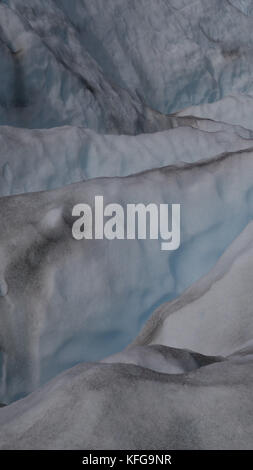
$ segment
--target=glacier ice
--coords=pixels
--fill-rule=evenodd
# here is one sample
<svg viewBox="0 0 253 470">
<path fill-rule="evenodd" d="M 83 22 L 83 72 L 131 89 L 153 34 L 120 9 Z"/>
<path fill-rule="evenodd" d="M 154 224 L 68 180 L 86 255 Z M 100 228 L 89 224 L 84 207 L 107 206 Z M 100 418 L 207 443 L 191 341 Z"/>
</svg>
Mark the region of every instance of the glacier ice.
<svg viewBox="0 0 253 470">
<path fill-rule="evenodd" d="M 253 123 L 252 119 L 253 107 L 253 95 L 249 94 L 238 94 L 234 95 L 230 95 L 213 103 L 207 103 L 197 106 L 192 106 L 182 110 L 174 114 L 178 117 L 188 116 L 205 119 L 207 118 L 216 121 L 235 125 L 239 125 L 247 129 L 253 130 Z"/>
<path fill-rule="evenodd" d="M 61 125 L 81 125 L 102 132 L 135 134 L 139 132 L 149 132 L 170 127 L 171 119 L 146 107 L 136 95 L 111 83 L 107 80 L 98 64 L 90 55 L 81 44 L 77 32 L 61 10 L 51 1 L 47 0 L 41 5 L 41 1 L 27 1 L 20 4 L 22 11 L 15 7 L 14 2 L 0 2 L 0 56 L 3 69 L 4 79 L 0 87 L 0 119 L 2 124 L 20 127 L 35 128 L 49 128 Z M 34 12 L 38 21 L 38 28 L 33 27 L 32 19 Z"/>
<path fill-rule="evenodd" d="M 168 126 L 168 119 L 160 113 L 151 112 L 150 108 L 165 113 L 175 112 L 190 105 L 216 101 L 231 93 L 252 93 L 252 18 L 238 11 L 231 2 L 216 0 L 200 0 L 181 4 L 173 1 L 161 0 L 155 4 L 152 0 L 140 0 L 136 2 L 129 0 L 108 0 L 106 9 L 102 0 L 70 2 L 65 0 L 45 0 L 42 5 L 39 0 L 6 0 L 0 4 L 0 19 L 2 42 L 0 50 L 5 76 L 0 89 L 1 122 L 22 127 L 50 127 L 69 124 L 82 125 L 101 131 L 135 133 L 142 131 L 159 130 Z"/>
<path fill-rule="evenodd" d="M 89 129 L 81 127 L 67 126 L 50 129 L 21 129 L 5 126 L 0 126 L 0 195 L 4 196 L 14 194 L 54 189 L 72 183 L 96 177 L 123 176 L 169 165 L 188 163 L 209 158 L 223 153 L 246 149 L 253 147 L 253 137 L 251 132 L 238 126 L 232 126 L 207 120 L 191 118 L 175 118 L 173 122 L 173 128 L 166 131 L 149 134 L 140 134 L 136 136 L 99 134 Z"/>
<path fill-rule="evenodd" d="M 0 4 L 0 405 L 0 449 L 94 448 L 165 449 L 252 448 L 252 264 L 253 167 L 252 4 L 249 0 L 100 0 L 43 0 L 2 0 Z M 92 205 L 95 197 L 101 195 L 107 203 L 119 203 L 124 208 L 127 203 L 181 204 L 181 246 L 176 252 L 161 252 L 159 240 L 87 240 L 78 242 L 72 238 L 73 206 L 80 203 Z"/>
<path fill-rule="evenodd" d="M 126 364 L 134 364 L 158 372 L 170 374 L 180 374 L 189 372 L 216 362 L 219 362 L 226 359 L 221 357 L 207 356 L 196 353 L 192 351 L 157 345 L 150 345 L 146 346 L 142 345 L 137 345 L 135 346 L 130 346 L 124 350 L 114 355 L 108 357 L 102 360 L 101 363 L 107 363 L 111 364 L 115 363 Z M 239 353 L 239 358 L 242 356 Z"/>
<path fill-rule="evenodd" d="M 0 449 L 78 449 L 82 450 L 113 449 L 209 449 L 252 449 L 252 358 L 241 357 L 241 363 L 231 357 L 226 360 L 215 362 L 188 373 L 178 374 L 163 373 L 131 364 L 116 363 L 112 364 L 80 364 L 59 376 L 40 390 L 19 401 L 0 410 Z M 152 360 L 152 351 L 145 350 L 145 358 Z"/>
<path fill-rule="evenodd" d="M 171 304 L 166 304 L 155 313 L 135 343 L 122 352 L 97 363 L 84 363 L 70 369 L 54 379 L 38 391 L 2 409 L 0 413 L 0 449 L 147 449 L 252 449 L 252 362 L 253 354 L 251 309 L 252 221 L 220 259 L 213 270 Z M 177 322 L 186 338 L 189 331 L 189 344 L 193 335 L 191 328 L 185 330 L 185 322 L 189 328 L 193 322 L 195 330 L 195 345 L 199 346 L 204 340 L 219 350 L 219 341 L 226 347 L 220 348 L 224 353 L 230 351 L 225 357 L 212 357 L 153 343 L 157 340 L 164 343 L 163 338 L 169 343 L 176 337 L 170 334 L 171 328 L 181 344 L 180 330 L 175 331 Z M 205 299 L 202 308 L 199 302 Z M 241 274 L 243 281 L 237 282 Z M 245 342 L 247 335 L 252 339 Z M 202 327 L 207 324 L 206 333 Z M 233 342 L 236 337 L 239 341 Z"/>
<path fill-rule="evenodd" d="M 166 303 L 155 311 L 136 340 L 136 344 L 160 344 L 183 348 L 189 348 L 207 355 L 217 354 L 222 355 L 229 355 L 248 346 L 252 348 L 253 327 L 252 308 L 252 257 L 253 223 L 252 221 L 220 258 L 214 268 L 198 282 L 185 291 L 183 295 L 170 303 Z"/>
<path fill-rule="evenodd" d="M 5 395 L 0 400 L 7 402 L 33 389 L 67 367 L 83 360 L 94 361 L 119 351 L 133 340 L 153 309 L 163 301 L 173 298 L 211 269 L 224 250 L 252 219 L 253 204 L 252 195 L 253 167 L 252 151 L 248 149 L 208 160 L 183 165 L 166 167 L 122 178 L 98 178 L 75 184 L 53 191 L 0 198 L 1 242 L 1 270 L 0 277 L 8 286 L 8 295 L 0 297 L 1 310 L 0 347 L 6 352 Z M 81 201 L 92 205 L 96 195 L 103 195 L 105 203 L 118 202 L 123 206 L 140 200 L 144 203 L 180 203 L 182 208 L 181 239 L 180 249 L 170 253 L 160 251 L 160 240 L 87 240 L 79 243 L 72 238 L 72 207 Z M 56 211 L 59 216 L 51 218 L 52 211 Z"/>
<path fill-rule="evenodd" d="M 67 0 L 55 0 L 56 4 L 62 8 L 80 33 L 81 40 L 108 76 L 122 86 L 138 93 L 149 106 L 164 113 L 171 113 L 191 105 L 216 101 L 232 93 L 252 93 L 252 2 L 223 0 L 188 0 L 187 2 L 175 0 L 145 0 L 107 0 L 105 9 L 102 0 L 80 0 L 73 5 Z M 12 4 L 22 12 L 21 0 L 12 0 Z"/>
</svg>

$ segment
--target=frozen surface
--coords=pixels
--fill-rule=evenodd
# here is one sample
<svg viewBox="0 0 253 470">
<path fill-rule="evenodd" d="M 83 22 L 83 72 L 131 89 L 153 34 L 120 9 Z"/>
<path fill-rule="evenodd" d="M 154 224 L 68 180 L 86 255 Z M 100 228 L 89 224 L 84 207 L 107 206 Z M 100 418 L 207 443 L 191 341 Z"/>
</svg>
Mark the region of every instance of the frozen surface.
<svg viewBox="0 0 253 470">
<path fill-rule="evenodd" d="M 210 364 L 224 360 L 223 358 L 205 356 L 191 351 L 156 345 L 150 346 L 131 346 L 121 352 L 104 359 L 100 362 L 112 364 L 114 363 L 129 364 L 133 364 L 159 372 L 173 374 L 180 374 L 188 372 Z M 249 354 L 247 350 L 247 356 Z"/>
<path fill-rule="evenodd" d="M 42 389 L 0 411 L 0 449 L 9 449 L 162 449 L 252 449 L 252 357 L 242 356 L 241 360 L 230 358 L 215 363 L 203 366 L 188 373 L 177 375 L 159 372 L 131 364 L 81 364 L 59 376 Z M 145 361 L 152 361 L 154 350 L 145 347 Z M 160 352 L 163 357 L 167 357 L 169 367 L 169 349 L 160 346 Z M 181 350 L 182 355 L 187 353 Z"/>
<path fill-rule="evenodd" d="M 253 8 L 250 0 L 77 0 L 2 0 L 0 4 L 0 342 L 0 403 L 9 404 L 0 410 L 0 448 L 60 448 L 93 449 L 102 448 L 163 449 L 252 448 L 253 423 L 252 394 L 253 329 L 252 303 L 253 223 L 253 53 Z M 79 203 L 93 204 L 96 195 L 104 195 L 104 204 L 151 203 L 181 203 L 181 246 L 176 252 L 161 252 L 159 241 L 75 241 L 72 236 L 72 207 Z"/>
<path fill-rule="evenodd" d="M 196 116 L 199 118 L 207 118 L 225 123 L 236 125 L 240 124 L 243 127 L 252 130 L 253 128 L 253 121 L 252 117 L 253 113 L 253 96 L 246 94 L 238 94 L 236 95 L 231 95 L 216 102 L 212 103 L 206 103 L 199 106 L 192 106 L 181 111 L 175 114 L 177 117 L 188 116 Z"/>
<path fill-rule="evenodd" d="M 31 128 L 49 128 L 62 125 L 79 125 L 94 129 L 100 132 L 116 133 L 121 132 L 132 134 L 155 131 L 170 127 L 170 119 L 147 108 L 137 95 L 121 88 L 108 81 L 101 68 L 96 61 L 87 51 L 84 45 L 80 41 L 80 36 L 72 24 L 60 9 L 50 0 L 40 1 L 34 0 L 23 2 L 4 1 L 0 3 L 0 58 L 2 71 L 0 89 L 0 118 L 1 124 Z"/>
<path fill-rule="evenodd" d="M 190 0 L 186 1 L 166 0 L 106 0 L 106 8 L 103 0 L 83 0 L 72 3 L 67 0 L 55 0 L 58 6 L 62 7 L 80 33 L 80 39 L 97 61 L 107 76 L 123 86 L 138 93 L 148 105 L 165 113 L 173 112 L 190 105 L 216 101 L 233 92 L 249 93 L 253 91 L 252 84 L 253 63 L 252 58 L 252 29 L 253 21 L 251 1 L 229 0 Z M 13 0 L 12 5 L 22 5 L 22 0 Z"/>
<path fill-rule="evenodd" d="M 253 327 L 252 302 L 253 304 L 252 285 L 253 233 L 253 223 L 251 222 L 243 232 L 220 258 L 217 264 L 208 274 L 195 284 L 190 287 L 183 295 L 174 301 L 163 305 L 155 311 L 136 341 L 136 344 L 160 344 L 183 348 L 190 348 L 205 354 L 212 354 L 227 355 L 246 348 L 252 349 Z"/>
<path fill-rule="evenodd" d="M 170 113 L 192 105 L 216 101 L 232 93 L 252 93 L 252 25 L 253 19 L 249 2 L 218 0 L 201 0 L 185 2 L 170 0 L 109 0 L 103 0 L 80 0 L 73 2 L 66 0 L 2 0 L 0 7 L 1 44 L 0 48 L 1 66 L 4 72 L 0 88 L 0 115 L 2 123 L 24 127 L 50 127 L 61 125 L 81 125 L 103 132 L 121 132 L 134 134 L 167 128 L 170 122 L 165 116 L 151 111 L 147 106 L 163 113 Z"/>
<path fill-rule="evenodd" d="M 82 127 L 67 126 L 40 130 L 21 129 L 3 126 L 0 127 L 0 196 L 52 189 L 89 178 L 104 176 L 123 176 L 143 171 L 149 169 L 162 167 L 170 164 L 189 163 L 210 158 L 225 152 L 230 152 L 253 147 L 253 133 L 239 126 L 232 126 L 207 120 L 200 120 L 192 118 L 174 118 L 173 123 L 174 128 L 166 131 L 149 134 L 141 134 L 137 136 L 120 135 L 103 135 Z"/>
<path fill-rule="evenodd" d="M 253 169 L 252 151 L 248 150 L 221 156 L 204 162 L 168 167 L 123 178 L 101 178 L 73 185 L 51 192 L 35 193 L 0 199 L 1 244 L 0 303 L 1 309 L 0 346 L 4 353 L 3 391 L 0 400 L 6 402 L 32 390 L 60 371 L 80 361 L 94 361 L 119 351 L 134 339 L 153 309 L 164 301 L 174 298 L 195 281 L 211 269 L 224 250 L 252 219 L 253 205 L 252 193 Z M 103 240 L 77 241 L 72 238 L 71 230 L 73 221 L 71 214 L 74 205 L 83 201 L 93 206 L 95 195 L 104 195 L 104 203 L 119 202 L 124 208 L 126 203 L 182 203 L 181 232 L 182 240 L 180 249 L 174 252 L 161 252 L 159 240 Z M 211 355 L 220 353 L 215 350 Z M 248 327 L 246 334 L 251 334 Z"/>
</svg>

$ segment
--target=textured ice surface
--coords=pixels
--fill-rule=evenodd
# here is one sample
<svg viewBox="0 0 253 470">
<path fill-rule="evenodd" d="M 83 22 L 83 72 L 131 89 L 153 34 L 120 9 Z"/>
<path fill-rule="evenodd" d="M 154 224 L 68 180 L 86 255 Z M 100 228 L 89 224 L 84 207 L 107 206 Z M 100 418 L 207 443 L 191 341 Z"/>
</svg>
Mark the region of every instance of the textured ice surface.
<svg viewBox="0 0 253 470">
<path fill-rule="evenodd" d="M 0 403 L 8 403 L 34 390 L 62 371 L 80 362 L 104 359 L 100 364 L 83 363 L 59 376 L 39 391 L 16 403 L 0 410 L 0 448 L 155 448 L 252 448 L 252 363 L 253 355 L 252 290 L 253 140 L 252 33 L 253 9 L 250 0 L 77 0 L 5 0 L 0 2 L 0 196 L 21 195 L 0 198 Z M 160 241 L 74 241 L 71 233 L 73 204 L 93 203 L 95 195 L 103 195 L 106 203 L 181 203 L 182 245 L 176 252 L 160 252 Z"/>
<path fill-rule="evenodd" d="M 72 3 L 67 0 L 56 0 L 57 4 L 63 8 L 80 33 L 82 43 L 96 59 L 109 78 L 133 91 L 137 90 L 146 103 L 162 112 L 172 112 L 189 105 L 215 101 L 233 92 L 252 92 L 252 75 L 253 71 L 252 52 L 252 2 L 236 0 L 191 0 L 187 1 L 169 0 L 107 0 L 105 8 L 103 0 L 83 0 Z M 13 0 L 13 5 L 22 4 L 22 0 Z"/>
<path fill-rule="evenodd" d="M 60 127 L 47 130 L 31 130 L 0 126 L 0 196 L 52 189 L 93 177 L 108 176 L 123 176 L 154 168 L 162 167 L 167 165 L 202 160 L 224 153 L 253 147 L 253 137 L 252 132 L 237 126 L 231 126 L 206 120 L 176 118 L 172 121 L 174 128 L 167 131 L 135 136 L 119 135 L 106 135 L 98 134 L 91 130 L 79 127 Z"/>
<path fill-rule="evenodd" d="M 9 449 L 166 449 L 252 449 L 252 357 L 243 356 L 240 362 L 233 358 L 202 367 L 189 373 L 177 375 L 162 373 L 134 365 L 126 364 L 85 364 L 79 365 L 53 380 L 40 391 L 32 394 L 24 399 L 0 410 L 0 449 Z M 145 354 L 146 360 L 152 360 L 153 351 L 146 348 Z M 164 354 L 169 354 L 165 349 Z"/>
<path fill-rule="evenodd" d="M 88 53 L 84 45 L 80 41 L 80 36 L 78 32 L 60 9 L 50 0 L 46 0 L 42 3 L 36 0 L 17 2 L 11 0 L 0 3 L 0 56 L 3 79 L 0 85 L 0 123 L 19 127 L 38 128 L 48 128 L 61 125 L 81 125 L 101 131 L 116 133 L 121 132 L 132 134 L 140 132 L 148 132 L 170 127 L 170 119 L 158 113 L 153 112 L 143 104 L 136 94 L 131 93 L 109 82 L 95 59 Z"/>
<path fill-rule="evenodd" d="M 28 194 L 0 199 L 1 286 L 6 294 L 0 297 L 1 312 L 0 323 L 0 345 L 6 356 L 5 391 L 1 400 L 5 402 L 30 390 L 65 368 L 83 360 L 96 360 L 119 351 L 133 340 L 153 309 L 164 301 L 173 298 L 211 269 L 224 250 L 242 230 L 252 218 L 253 208 L 252 190 L 253 172 L 253 160 L 251 150 L 229 154 L 204 162 L 165 168 L 123 178 L 95 179 L 50 192 Z M 174 252 L 161 252 L 160 241 L 150 240 L 77 241 L 72 238 L 71 230 L 73 221 L 71 216 L 73 205 L 83 202 L 93 205 L 95 195 L 103 195 L 105 204 L 116 201 L 122 205 L 139 201 L 145 203 L 182 203 L 181 235 L 182 241 L 180 249 Z"/>
<path fill-rule="evenodd" d="M 51 127 L 62 124 L 82 125 L 101 131 L 135 133 L 169 127 L 167 117 L 150 111 L 143 103 L 164 113 L 174 112 L 189 105 L 216 101 L 233 92 L 252 93 L 252 16 L 248 13 L 249 7 L 238 3 L 239 9 L 232 2 L 223 0 L 203 0 L 184 2 L 161 0 L 116 0 L 100 0 L 80 0 L 73 2 L 62 0 L 4 0 L 0 6 L 1 45 L 0 50 L 1 64 L 4 74 L 0 88 L 0 115 L 2 123 L 26 127 Z"/>
<path fill-rule="evenodd" d="M 206 103 L 199 106 L 193 106 L 185 109 L 177 113 L 176 112 L 176 116 L 196 116 L 199 118 L 207 118 L 226 123 L 243 126 L 248 129 L 253 130 L 253 121 L 252 117 L 253 113 L 253 96 L 246 94 L 238 94 L 236 95 L 232 95 L 213 103 Z"/>
<path fill-rule="evenodd" d="M 38 391 L 0 411 L 0 449 L 155 449 L 252 449 L 252 368 L 253 362 L 252 321 L 252 275 L 253 225 L 252 221 L 220 258 L 215 268 L 174 302 L 164 306 L 155 313 L 136 342 L 139 346 L 131 346 L 126 350 L 97 364 L 81 364 L 62 374 Z M 152 344 L 157 341 L 164 344 L 173 344 L 175 337 L 182 347 L 188 337 L 188 344 L 203 350 L 214 349 L 222 351 L 226 357 L 210 357 L 187 350 Z"/>
</svg>

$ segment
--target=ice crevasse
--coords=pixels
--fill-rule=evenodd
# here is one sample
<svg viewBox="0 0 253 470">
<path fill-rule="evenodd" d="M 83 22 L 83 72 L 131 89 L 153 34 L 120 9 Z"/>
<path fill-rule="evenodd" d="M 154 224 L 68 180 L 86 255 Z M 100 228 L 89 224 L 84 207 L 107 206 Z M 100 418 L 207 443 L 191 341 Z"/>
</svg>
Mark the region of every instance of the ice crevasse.
<svg viewBox="0 0 253 470">
<path fill-rule="evenodd" d="M 211 269 L 224 250 L 252 219 L 252 182 L 253 162 L 251 150 L 244 150 L 205 161 L 173 167 L 166 167 L 122 178 L 97 178 L 49 192 L 36 193 L 0 198 L 1 234 L 1 344 L 6 356 L 6 398 L 25 393 L 61 370 L 81 360 L 96 360 L 118 351 L 133 340 L 155 306 L 178 295 L 191 284 Z M 140 200 L 144 203 L 181 203 L 181 247 L 172 252 L 162 252 L 159 240 L 74 240 L 71 233 L 73 223 L 72 210 L 74 205 L 83 201 L 93 206 L 97 194 L 103 194 L 105 204 L 116 201 L 123 206 Z M 16 378 L 14 370 L 19 370 Z"/>
</svg>

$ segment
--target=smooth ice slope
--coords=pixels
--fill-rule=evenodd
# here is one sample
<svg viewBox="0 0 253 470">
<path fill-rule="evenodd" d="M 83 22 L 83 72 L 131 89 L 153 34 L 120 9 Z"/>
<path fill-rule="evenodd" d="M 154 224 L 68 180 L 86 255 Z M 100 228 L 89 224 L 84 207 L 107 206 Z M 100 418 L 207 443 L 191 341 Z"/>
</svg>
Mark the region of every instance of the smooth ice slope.
<svg viewBox="0 0 253 470">
<path fill-rule="evenodd" d="M 253 332 L 253 317 L 252 312 L 253 296 L 252 292 L 253 252 L 253 223 L 251 222 L 243 232 L 231 245 L 208 275 L 193 285 L 180 297 L 174 301 L 163 305 L 155 311 L 136 341 L 136 344 L 160 344 L 182 348 L 189 348 L 204 354 L 228 355 L 248 345 L 252 348 Z"/>
</svg>

